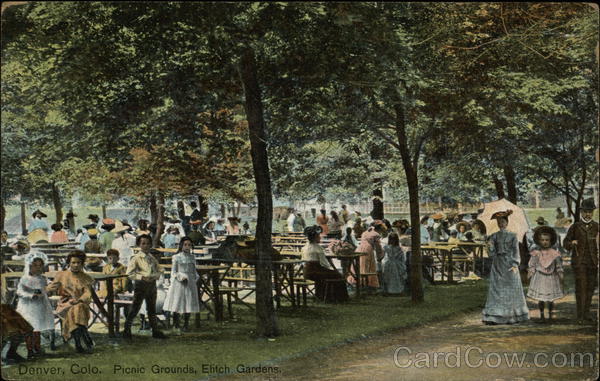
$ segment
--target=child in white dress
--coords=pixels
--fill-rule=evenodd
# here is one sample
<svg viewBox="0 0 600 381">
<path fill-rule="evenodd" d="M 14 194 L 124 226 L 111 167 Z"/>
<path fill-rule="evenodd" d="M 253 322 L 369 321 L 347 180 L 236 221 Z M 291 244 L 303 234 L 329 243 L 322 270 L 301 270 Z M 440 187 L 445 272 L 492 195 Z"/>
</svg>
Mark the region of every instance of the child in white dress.
<svg viewBox="0 0 600 381">
<path fill-rule="evenodd" d="M 544 309 L 547 303 L 548 309 L 548 317 L 550 321 L 553 319 L 553 313 L 554 301 L 564 297 L 563 282 L 563 272 L 561 253 L 551 247 L 557 242 L 557 234 L 554 229 L 548 226 L 538 226 L 534 232 L 534 241 L 538 247 L 531 251 L 531 257 L 529 262 L 528 275 L 530 282 L 527 296 L 532 299 L 537 300 L 540 313 L 540 321 L 545 321 Z"/>
<path fill-rule="evenodd" d="M 33 253 L 25 256 L 25 268 L 24 273 L 19 282 L 17 290 L 18 301 L 17 310 L 32 326 L 33 330 L 32 334 L 26 336 L 26 344 L 28 352 L 28 358 L 36 357 L 42 354 L 41 345 L 41 331 L 54 330 L 54 316 L 52 307 L 46 291 L 46 288 L 48 283 L 46 277 L 42 275 L 44 267 L 47 257 L 42 253 Z"/>
<path fill-rule="evenodd" d="M 183 237 L 180 242 L 177 254 L 173 256 L 172 260 L 171 279 L 171 285 L 167 293 L 163 310 L 174 312 L 174 322 L 175 328 L 180 329 L 180 315 L 183 314 L 184 320 L 183 331 L 189 330 L 189 322 L 190 314 L 200 312 L 200 306 L 197 285 L 199 278 L 195 265 L 195 258 L 192 252 L 193 245 L 192 240 L 188 237 Z"/>
</svg>

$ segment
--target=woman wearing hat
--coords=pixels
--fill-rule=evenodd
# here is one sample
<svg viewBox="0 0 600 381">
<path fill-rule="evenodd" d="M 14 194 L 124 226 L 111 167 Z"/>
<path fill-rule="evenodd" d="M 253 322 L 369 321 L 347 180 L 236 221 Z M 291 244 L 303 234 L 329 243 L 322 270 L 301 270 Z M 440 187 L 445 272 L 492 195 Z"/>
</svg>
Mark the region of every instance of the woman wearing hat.
<svg viewBox="0 0 600 381">
<path fill-rule="evenodd" d="M 226 227 L 227 233 L 227 235 L 239 235 L 240 233 L 240 229 L 239 224 L 242 220 L 237 217 L 228 217 L 229 222 Z"/>
<path fill-rule="evenodd" d="M 111 249 L 119 250 L 118 251 L 120 255 L 120 260 L 123 265 L 127 267 L 129 260 L 133 254 L 133 247 L 135 247 L 135 243 L 136 239 L 133 235 L 129 233 L 130 226 L 125 224 L 118 220 L 115 220 L 115 226 L 111 232 L 115 235 L 111 244 Z"/>
<path fill-rule="evenodd" d="M 316 221 L 319 226 L 320 227 L 322 232 L 321 235 L 326 237 L 329 232 L 329 228 L 328 225 L 329 219 L 326 214 L 326 210 L 321 208 L 320 212 L 321 214 L 316 217 Z"/>
<path fill-rule="evenodd" d="M 461 221 L 456 224 L 457 235 L 457 239 L 461 241 L 467 241 L 466 234 L 467 231 L 470 230 L 471 226 L 468 222 L 462 221 Z"/>
<path fill-rule="evenodd" d="M 42 212 L 39 209 L 34 212 L 33 211 L 32 217 L 33 219 L 30 224 L 28 228 L 29 233 L 30 233 L 37 229 L 41 229 L 45 231 L 45 232 L 49 230 L 49 227 L 46 221 L 42 220 L 42 218 L 46 218 L 47 216 L 46 214 Z"/>
<path fill-rule="evenodd" d="M 472 229 L 468 231 L 471 233 L 472 240 L 476 242 L 479 241 L 485 241 L 486 229 L 485 225 L 482 220 L 477 219 L 472 222 L 471 228 Z"/>
<path fill-rule="evenodd" d="M 483 313 L 483 322 L 490 325 L 499 324 L 513 324 L 529 320 L 529 313 L 524 294 L 519 271 L 520 258 L 518 240 L 516 234 L 506 230 L 509 216 L 512 210 L 493 213 L 491 219 L 496 219 L 500 230 L 490 236 L 488 243 L 489 255 L 493 260 L 490 276 L 490 281 L 486 303 Z"/>
<path fill-rule="evenodd" d="M 561 256 L 559 252 L 551 247 L 557 242 L 557 234 L 555 230 L 548 226 L 540 226 L 535 229 L 533 239 L 540 249 L 530 251 L 531 257 L 529 261 L 528 276 L 530 283 L 527 296 L 532 299 L 537 300 L 540 312 L 540 317 L 543 322 L 545 319 L 544 310 L 546 302 L 548 305 L 549 320 L 552 320 L 553 306 L 553 301 L 563 297 L 564 293 L 562 284 L 563 278 L 563 270 Z"/>
<path fill-rule="evenodd" d="M 385 255 L 381 243 L 381 236 L 386 230 L 385 224 L 380 220 L 375 220 L 371 225 L 361 236 L 360 244 L 356 251 L 368 254 L 360 257 L 360 271 L 362 274 L 373 273 L 377 273 L 377 261 L 381 261 Z M 368 287 L 377 288 L 380 286 L 378 276 L 372 275 L 367 277 L 368 283 Z M 351 282 L 356 282 L 352 276 L 347 279 Z"/>
<path fill-rule="evenodd" d="M 343 302 L 348 300 L 348 293 L 342 275 L 333 268 L 326 258 L 324 250 L 319 244 L 321 237 L 322 229 L 315 225 L 304 228 L 304 234 L 306 235 L 308 242 L 302 249 L 302 260 L 305 262 L 304 267 L 304 278 L 315 281 L 315 289 L 317 298 L 326 302 Z M 327 284 L 327 295 L 325 294 L 326 280 L 340 280 L 338 281 Z"/>
</svg>

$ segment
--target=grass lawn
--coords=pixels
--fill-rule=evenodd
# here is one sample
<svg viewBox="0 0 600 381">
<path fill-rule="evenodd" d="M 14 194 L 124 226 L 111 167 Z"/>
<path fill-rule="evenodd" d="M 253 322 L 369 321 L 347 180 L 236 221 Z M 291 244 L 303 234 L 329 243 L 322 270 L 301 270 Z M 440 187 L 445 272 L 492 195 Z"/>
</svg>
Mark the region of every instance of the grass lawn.
<svg viewBox="0 0 600 381">
<path fill-rule="evenodd" d="M 254 336 L 255 322 L 254 312 L 242 307 L 235 310 L 236 320 L 219 323 L 202 319 L 202 327 L 182 336 L 172 336 L 167 340 L 161 341 L 137 334 L 134 326 L 134 342 L 127 343 L 120 339 L 109 340 L 105 334 L 93 334 L 98 346 L 92 355 L 77 355 L 69 345 L 64 345 L 55 352 L 49 351 L 45 358 L 2 369 L 2 379 L 19 380 L 142 380 L 197 380 L 219 372 L 235 372 L 239 366 L 246 367 L 271 364 L 275 361 L 289 358 L 322 348 L 383 333 L 396 328 L 409 327 L 447 318 L 458 313 L 482 309 L 485 302 L 487 282 L 483 280 L 471 284 L 427 286 L 425 292 L 425 302 L 419 305 L 413 305 L 408 297 L 387 297 L 379 295 L 364 295 L 345 304 L 338 305 L 316 304 L 309 300 L 309 306 L 294 308 L 284 305 L 277 313 L 281 336 L 273 340 L 259 340 Z M 163 372 L 156 373 L 156 367 L 179 367 L 179 373 Z M 58 375 L 39 373 L 54 369 Z M 82 371 L 91 371 L 97 374 L 77 374 Z"/>
</svg>

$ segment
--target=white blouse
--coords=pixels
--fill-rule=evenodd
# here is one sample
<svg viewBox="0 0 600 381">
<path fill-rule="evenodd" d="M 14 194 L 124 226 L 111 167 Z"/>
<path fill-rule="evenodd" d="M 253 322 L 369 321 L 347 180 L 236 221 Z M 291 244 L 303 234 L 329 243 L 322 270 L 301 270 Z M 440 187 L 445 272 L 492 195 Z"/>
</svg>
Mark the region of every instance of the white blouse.
<svg viewBox="0 0 600 381">
<path fill-rule="evenodd" d="M 302 248 L 302 260 L 307 262 L 312 261 L 319 262 L 321 266 L 329 269 L 333 269 L 331 265 L 327 259 L 325 255 L 324 249 L 318 244 L 313 243 L 309 243 Z"/>
</svg>

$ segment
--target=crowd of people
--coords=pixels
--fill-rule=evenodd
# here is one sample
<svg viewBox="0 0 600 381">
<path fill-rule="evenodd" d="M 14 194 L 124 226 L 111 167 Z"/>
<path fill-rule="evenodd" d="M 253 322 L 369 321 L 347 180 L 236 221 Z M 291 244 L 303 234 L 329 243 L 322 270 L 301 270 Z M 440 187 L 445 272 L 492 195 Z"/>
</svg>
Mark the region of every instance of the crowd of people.
<svg viewBox="0 0 600 381">
<path fill-rule="evenodd" d="M 173 218 L 167 220 L 164 233 L 158 238 L 159 246 L 174 249 L 171 271 L 168 281 L 160 268 L 157 252 L 152 250 L 157 231 L 147 220 L 140 219 L 135 228 L 124 221 L 89 214 L 90 223 L 79 230 L 74 238 L 79 248 L 69 253 L 65 270 L 61 271 L 50 281 L 43 275 L 48 259 L 44 253 L 31 248 L 25 239 L 10 243 L 6 232 L 2 233 L 3 257 L 12 250 L 14 259 L 24 259 L 25 267 L 16 292 L 18 299 L 16 310 L 7 304 L 3 290 L 3 338 L 11 337 L 6 361 L 21 361 L 13 343 L 25 340 L 29 358 L 42 355 L 40 338 L 43 331 L 54 331 L 54 315 L 62 321 L 62 335 L 65 340 L 74 339 L 76 351 L 84 353 L 92 352 L 94 343 L 87 329 L 90 313 L 92 279 L 85 271 L 92 271 L 127 276 L 112 280 L 115 293 L 132 292 L 132 304 L 126 314 L 123 337 L 132 340 L 131 326 L 141 309 L 148 318 L 153 338 L 162 339 L 167 337 L 159 329 L 156 316 L 157 296 L 163 291 L 162 309 L 172 314 L 177 332 L 189 330 L 190 315 L 200 311 L 195 260 L 192 249 L 195 245 L 216 242 L 218 235 L 250 234 L 248 223 L 241 225 L 238 217 L 230 217 L 226 225 L 224 219 L 213 218 L 203 221 L 194 202 L 193 211 L 183 222 Z M 589 199 L 582 202 L 581 220 L 570 225 L 561 247 L 558 233 L 541 218 L 536 221 L 538 225 L 524 241 L 528 255 L 524 261 L 522 244 L 515 233 L 507 230 L 512 210 L 494 212 L 491 218 L 496 221 L 499 231 L 486 236 L 486 224 L 474 215 L 446 215 L 439 213 L 422 217 L 418 226 L 422 245 L 437 241 L 450 243 L 475 242 L 486 244 L 491 262 L 488 293 L 482 319 L 485 324 L 512 324 L 528 321 L 529 311 L 525 296 L 538 302 L 541 320 L 553 320 L 555 301 L 564 297 L 564 271 L 561 257 L 564 249 L 572 251 L 572 266 L 574 270 L 578 321 L 582 323 L 592 320 L 590 312 L 592 294 L 597 284 L 598 254 L 598 223 L 592 220 L 594 201 Z M 303 231 L 308 243 L 301 249 L 305 278 L 314 281 L 316 298 L 325 302 L 345 302 L 357 281 L 351 274 L 352 262 L 341 257 L 341 273 L 327 260 L 322 243 L 322 238 L 328 238 L 330 251 L 335 254 L 361 253 L 359 264 L 364 279 L 359 280 L 366 289 L 388 295 L 400 295 L 408 291 L 410 272 L 410 237 L 412 228 L 407 220 L 373 219 L 373 212 L 365 218 L 357 211 L 351 214 L 343 204 L 340 212 L 321 210 L 315 225 L 307 226 L 302 214 L 291 209 L 286 223 L 290 232 Z M 51 230 L 50 242 L 67 242 L 70 236 L 62 224 L 53 224 L 49 229 L 44 212 L 35 210 L 29 229 L 35 234 Z M 105 260 L 87 257 L 85 253 L 106 253 Z M 529 282 L 527 296 L 523 290 L 522 268 Z M 99 297 L 106 297 L 106 288 L 103 284 L 98 292 Z M 564 216 L 559 214 L 556 222 L 566 223 Z M 54 307 L 51 302 L 50 295 L 58 296 Z"/>
</svg>

